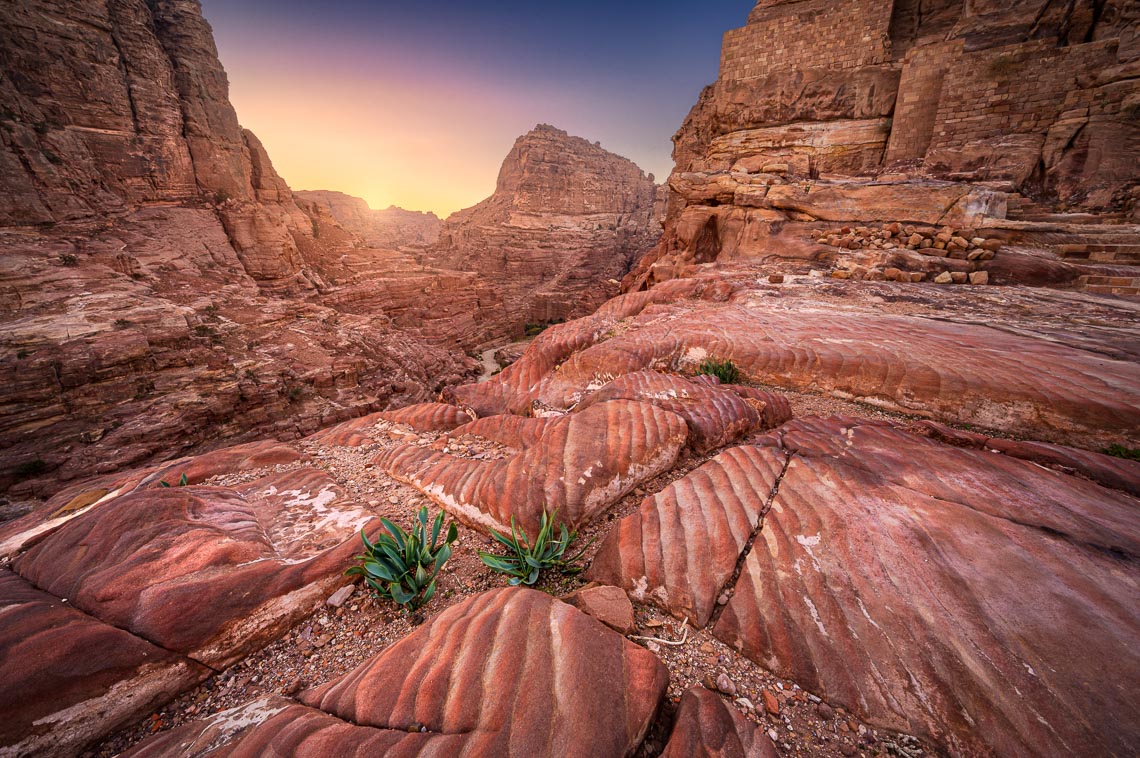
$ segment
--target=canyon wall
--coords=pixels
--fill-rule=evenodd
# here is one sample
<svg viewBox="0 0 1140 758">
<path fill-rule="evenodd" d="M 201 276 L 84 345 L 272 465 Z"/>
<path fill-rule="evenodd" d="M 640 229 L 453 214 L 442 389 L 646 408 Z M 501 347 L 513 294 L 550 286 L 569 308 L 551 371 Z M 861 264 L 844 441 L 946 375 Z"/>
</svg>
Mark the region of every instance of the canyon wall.
<svg viewBox="0 0 1140 758">
<path fill-rule="evenodd" d="M 899 0 L 886 3 L 864 0 L 837 4 L 816 0 L 760 0 L 743 27 L 725 34 L 719 79 L 703 93 L 676 135 L 665 240 L 625 284 L 633 288 L 676 275 L 681 267 L 715 259 L 757 255 L 820 262 L 834 256 L 814 243 L 844 225 L 897 222 L 929 226 L 928 231 L 1010 227 L 1006 220 L 1137 221 L 1139 192 L 1135 157 L 1140 147 L 1140 14 L 1134 3 L 1078 1 Z"/>
<path fill-rule="evenodd" d="M 103 0 L 91 3 L 33 0 L 6 9 L 0 44 L 0 289 L 0 378 L 0 490 L 19 482 L 15 493 L 43 492 L 59 481 L 164 458 L 225 440 L 299 436 L 342 418 L 427 399 L 474 366 L 466 356 L 427 344 L 414 324 L 402 329 L 382 307 L 337 310 L 338 297 L 328 278 L 345 274 L 344 254 L 362 243 L 333 220 L 321 227 L 301 209 L 254 134 L 240 128 L 208 24 L 195 0 Z"/>
<path fill-rule="evenodd" d="M 396 249 L 407 247 L 421 247 L 435 244 L 438 240 L 442 222 L 434 213 L 411 211 L 392 206 L 383 210 L 374 210 L 362 199 L 336 191 L 318 190 L 314 191 L 296 191 L 294 196 L 298 203 L 315 221 L 314 233 L 319 236 L 321 231 L 320 216 L 326 214 L 339 226 L 357 236 L 369 246 L 377 248 Z"/>
<path fill-rule="evenodd" d="M 546 323 L 587 315 L 618 291 L 617 284 L 638 256 L 653 246 L 661 233 L 655 210 L 656 188 L 652 176 L 647 176 L 632 162 L 604 150 L 600 146 L 547 125 L 541 125 L 518 139 L 501 168 L 494 194 L 474 207 L 455 213 L 445 221 L 438 244 L 425 253 L 424 260 L 439 267 L 476 272 L 495 281 L 502 294 L 503 309 L 498 318 L 501 324 Z"/>
</svg>

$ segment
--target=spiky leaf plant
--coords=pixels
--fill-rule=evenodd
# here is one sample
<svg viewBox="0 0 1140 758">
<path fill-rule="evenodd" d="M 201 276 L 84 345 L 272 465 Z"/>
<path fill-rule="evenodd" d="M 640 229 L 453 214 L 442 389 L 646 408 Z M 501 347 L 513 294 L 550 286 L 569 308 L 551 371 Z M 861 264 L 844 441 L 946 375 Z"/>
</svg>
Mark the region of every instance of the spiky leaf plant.
<svg viewBox="0 0 1140 758">
<path fill-rule="evenodd" d="M 428 508 L 424 507 L 418 513 L 413 530 L 409 533 L 387 519 L 381 519 L 384 528 L 372 542 L 361 530 L 365 552 L 355 557 L 358 564 L 349 568 L 346 575 L 364 575 L 365 582 L 383 598 L 391 599 L 411 613 L 417 610 L 429 601 L 436 591 L 436 580 L 440 570 L 452 554 L 451 544 L 459 537 L 455 521 L 449 524 L 443 542 L 439 542 L 444 520 L 444 512 L 440 511 L 429 529 Z"/>
<path fill-rule="evenodd" d="M 573 565 L 593 542 L 592 538 L 575 556 L 564 558 L 566 551 L 577 536 L 577 532 L 569 532 L 564 524 L 559 525 L 560 536 L 554 537 L 556 511 L 552 515 L 543 510 L 539 531 L 533 542 L 528 541 L 526 535 L 518 530 L 512 516 L 510 536 L 492 530 L 492 537 L 506 548 L 506 554 L 477 551 L 482 562 L 494 570 L 510 577 L 509 584 L 513 586 L 520 584 L 534 585 L 543 570 L 554 569 L 566 574 L 579 573 L 583 568 Z"/>
</svg>

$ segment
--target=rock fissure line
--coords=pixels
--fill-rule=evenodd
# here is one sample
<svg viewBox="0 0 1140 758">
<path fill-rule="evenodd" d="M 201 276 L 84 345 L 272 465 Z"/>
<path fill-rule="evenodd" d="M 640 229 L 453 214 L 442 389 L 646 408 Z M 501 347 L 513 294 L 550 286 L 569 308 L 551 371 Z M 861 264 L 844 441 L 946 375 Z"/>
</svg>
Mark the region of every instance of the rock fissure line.
<svg viewBox="0 0 1140 758">
<path fill-rule="evenodd" d="M 734 592 L 737 583 L 756 540 L 763 529 L 766 517 L 771 509 L 778 494 L 780 485 L 797 451 L 784 449 L 785 455 L 785 461 L 775 481 L 755 526 L 738 558 L 731 577 L 727 580 L 717 593 L 713 613 L 706 627 L 710 629 L 715 627 L 727 603 L 721 605 L 718 599 L 726 593 Z M 781 447 L 783 450 L 783 435 L 781 435 Z"/>
</svg>

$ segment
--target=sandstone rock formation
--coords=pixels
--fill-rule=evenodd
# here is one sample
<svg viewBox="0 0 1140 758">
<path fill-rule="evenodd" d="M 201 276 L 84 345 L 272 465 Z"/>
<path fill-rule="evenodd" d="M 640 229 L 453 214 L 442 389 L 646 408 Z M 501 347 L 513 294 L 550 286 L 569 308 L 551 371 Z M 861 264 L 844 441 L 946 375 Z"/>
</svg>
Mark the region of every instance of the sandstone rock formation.
<svg viewBox="0 0 1140 758">
<path fill-rule="evenodd" d="M 199 755 L 204 744 L 230 751 L 312 756 L 366 752 L 376 755 L 509 755 L 630 756 L 642 740 L 665 689 L 668 673 L 652 654 L 567 605 L 530 589 L 499 589 L 476 597 L 451 609 L 341 679 L 299 695 L 299 702 L 280 698 L 255 703 L 153 738 L 129 755 Z"/>
<path fill-rule="evenodd" d="M 408 247 L 425 247 L 435 244 L 438 240 L 442 222 L 435 214 L 404 210 L 395 206 L 382 210 L 374 210 L 362 199 L 334 191 L 321 190 L 317 191 L 298 191 L 293 194 L 298 204 L 315 222 L 314 234 L 320 235 L 321 221 L 326 215 L 339 227 L 362 239 L 370 248 L 397 249 Z"/>
<path fill-rule="evenodd" d="M 1056 442 L 1101 445 L 1135 437 L 1140 424 L 1140 381 L 1135 342 L 1114 327 L 1097 330 L 1074 313 L 1058 316 L 1061 309 L 1101 306 L 1039 295 L 986 297 L 971 305 L 963 295 L 930 291 L 911 297 L 912 308 L 882 314 L 873 302 L 891 296 L 886 284 L 851 291 L 864 302 L 846 302 L 840 310 L 818 299 L 824 293 L 808 283 L 789 286 L 757 285 L 755 275 L 730 276 L 720 271 L 675 281 L 616 299 L 589 319 L 552 328 L 535 341 L 524 357 L 490 381 L 456 388 L 451 395 L 480 413 L 569 410 L 609 380 L 646 370 L 694 373 L 706 358 L 731 359 L 748 380 L 790 389 L 819 391 L 932 418 L 1021 433 Z M 1135 323 L 1135 313 L 1106 303 L 1107 323 Z M 727 302 L 691 299 L 689 292 L 715 292 Z M 996 325 L 1005 312 L 1016 324 Z M 957 315 L 939 312 L 952 303 Z"/>
<path fill-rule="evenodd" d="M 425 345 L 413 319 L 403 330 L 381 309 L 338 311 L 339 301 L 321 296 L 351 235 L 330 229 L 321 240 L 255 136 L 239 127 L 209 29 L 193 0 L 124 0 L 90 6 L 37 0 L 6 12 L 0 54 L 10 75 L 0 80 L 0 176 L 5 188 L 0 204 L 0 289 L 6 296 L 1 306 L 0 372 L 5 388 L 0 396 L 0 489 L 32 477 L 22 490 L 43 493 L 55 482 L 166 458 L 214 439 L 242 440 L 270 434 L 296 437 L 350 416 L 427 399 L 472 366 L 463 356 Z"/>
<path fill-rule="evenodd" d="M 621 280 L 637 257 L 656 243 L 661 229 L 655 213 L 656 186 L 635 164 L 585 140 L 547 125 L 541 125 L 518 140 L 501 168 L 494 194 L 474 207 L 453 214 L 444 223 L 438 245 L 427 252 L 424 260 L 438 267 L 478 272 L 496 282 L 501 291 L 504 311 L 500 320 L 520 333 L 519 324 L 543 324 L 589 314 L 618 291 L 616 285 L 607 285 L 607 280 Z"/>
<path fill-rule="evenodd" d="M 835 420 L 789 425 L 775 443 L 792 455 L 756 545 L 748 555 L 733 597 L 716 626 L 716 634 L 780 670 L 792 670 L 804 685 L 869 716 L 874 724 L 923 734 L 957 753 L 1064 751 L 1124 754 L 1140 737 L 1126 705 L 1125 684 L 1140 675 L 1127 651 L 1140 632 L 1135 501 L 1111 490 L 1002 456 L 929 444 L 890 427 Z M 1106 665 L 1115 669 L 1109 680 L 1099 678 Z M 918 458 L 923 467 L 897 465 Z"/>
<path fill-rule="evenodd" d="M 530 535 L 537 534 L 543 510 L 556 513 L 571 529 L 588 522 L 642 482 L 670 469 L 688 438 L 688 428 L 682 417 L 644 403 L 614 400 L 565 417 L 546 426 L 538 442 L 511 459 L 489 462 L 469 460 L 412 446 L 398 447 L 380 456 L 377 462 L 396 478 L 415 485 L 470 526 L 509 532 L 513 520 Z"/>
<path fill-rule="evenodd" d="M 680 703 L 673 732 L 662 756 L 666 758 L 727 758 L 734 756 L 745 758 L 775 758 L 779 754 L 766 734 L 742 716 L 738 710 L 727 707 L 717 695 L 705 688 L 692 688 L 685 692 Z"/>
<path fill-rule="evenodd" d="M 676 136 L 665 237 L 624 284 L 632 290 L 674 277 L 687 265 L 743 257 L 838 266 L 854 278 L 874 278 L 891 268 L 917 274 L 994 272 L 1002 281 L 1054 284 L 1134 296 L 1140 281 L 1133 269 L 1114 265 L 1140 245 L 1140 229 L 1123 226 L 1120 240 L 1081 221 L 1137 221 L 1138 176 L 1133 158 L 1140 140 L 1135 114 L 1140 95 L 1135 73 L 1140 62 L 1135 13 L 1127 3 L 968 2 L 964 0 L 828 3 L 821 0 L 761 0 L 744 26 L 726 33 L 718 80 L 705 90 Z M 863 250 L 860 261 L 815 243 L 847 226 L 893 224 L 926 224 L 932 237 L 943 226 L 965 237 L 994 237 L 1039 251 L 1036 267 L 952 264 L 901 251 Z M 1068 261 L 1057 231 L 1073 235 L 1074 247 L 1102 248 L 1123 257 L 1099 262 Z M 1025 220 L 1068 223 L 1063 230 Z"/>
</svg>

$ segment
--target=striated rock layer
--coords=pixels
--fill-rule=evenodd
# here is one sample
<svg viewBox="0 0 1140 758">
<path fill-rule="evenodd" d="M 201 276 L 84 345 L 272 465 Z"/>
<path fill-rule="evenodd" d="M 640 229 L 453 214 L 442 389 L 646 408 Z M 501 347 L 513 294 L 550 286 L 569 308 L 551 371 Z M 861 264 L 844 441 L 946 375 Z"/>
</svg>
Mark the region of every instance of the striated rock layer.
<svg viewBox="0 0 1140 758">
<path fill-rule="evenodd" d="M 453 607 L 341 679 L 300 694 L 299 702 L 274 696 L 154 737 L 127 754 L 133 756 L 199 755 L 198 746 L 208 744 L 233 753 L 314 756 L 367 753 L 373 755 L 508 755 L 623 756 L 632 754 L 642 740 L 667 685 L 668 673 L 655 656 L 566 604 L 530 589 L 502 589 L 485 593 Z"/>
</svg>

